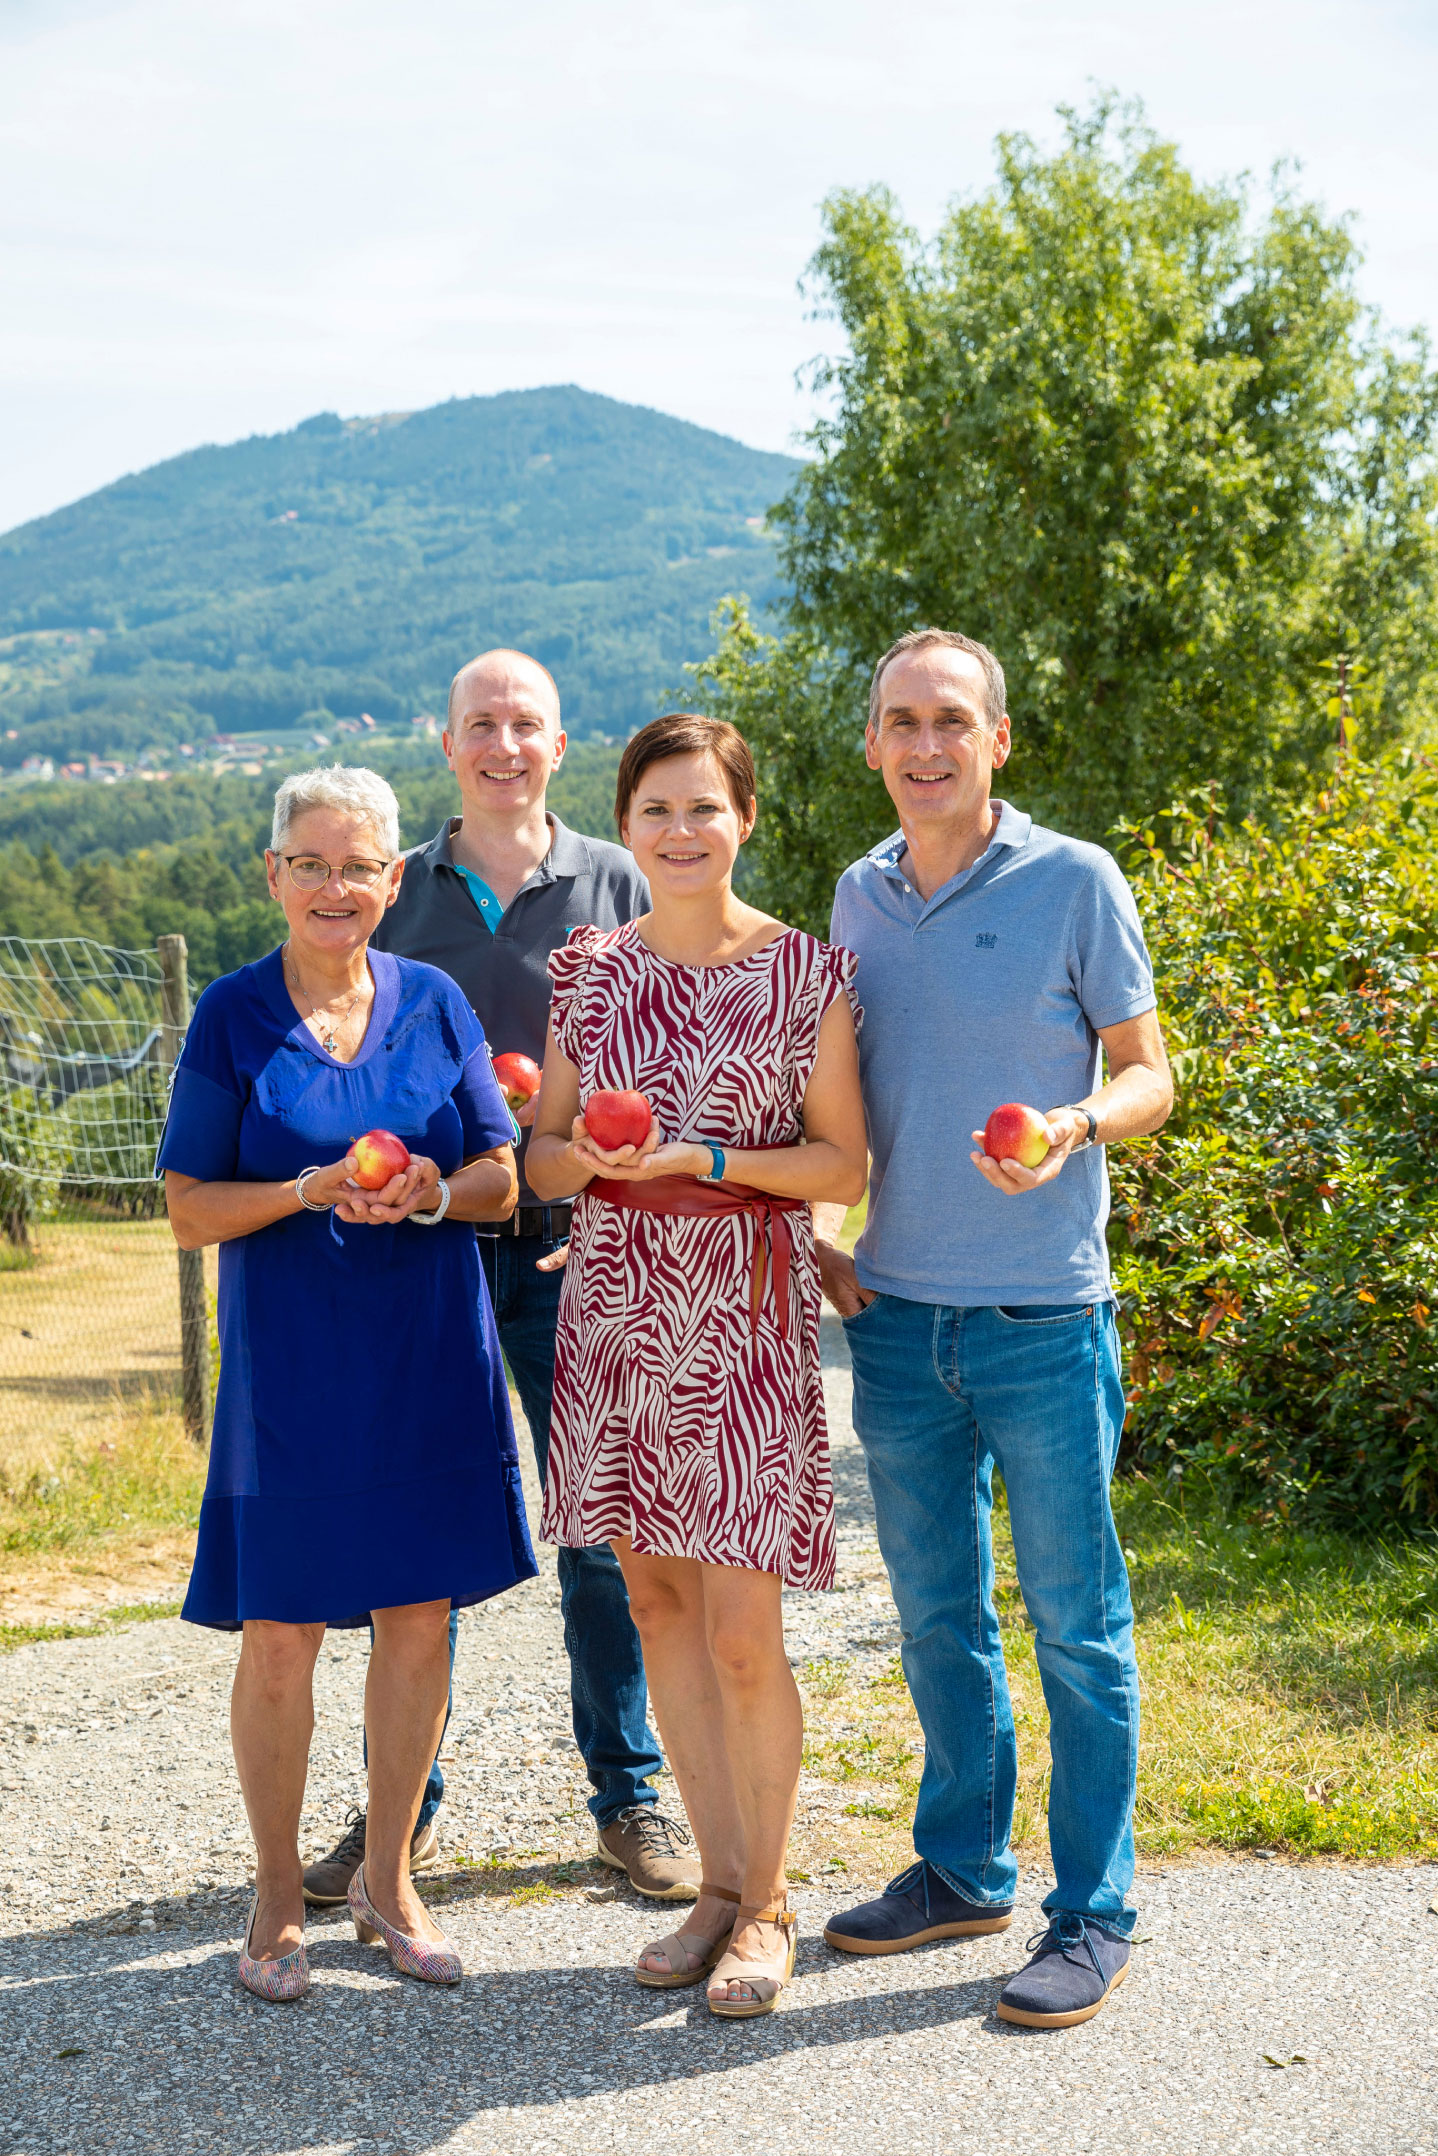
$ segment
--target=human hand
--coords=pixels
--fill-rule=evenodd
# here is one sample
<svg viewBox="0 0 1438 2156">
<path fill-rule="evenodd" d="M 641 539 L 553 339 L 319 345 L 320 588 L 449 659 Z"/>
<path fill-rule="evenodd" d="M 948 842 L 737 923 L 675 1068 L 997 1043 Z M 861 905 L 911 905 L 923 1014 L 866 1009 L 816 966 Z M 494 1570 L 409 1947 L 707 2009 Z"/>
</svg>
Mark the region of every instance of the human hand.
<svg viewBox="0 0 1438 2156">
<path fill-rule="evenodd" d="M 859 1284 L 853 1258 L 830 1243 L 818 1239 L 816 1249 L 822 1292 L 842 1318 L 857 1316 L 874 1299 L 874 1295 Z"/>
<path fill-rule="evenodd" d="M 1075 1146 L 1087 1132 L 1087 1119 L 1068 1106 L 1048 1110 L 1045 1119 L 1050 1150 L 1038 1166 L 1030 1170 L 1013 1158 L 995 1161 L 983 1150 L 984 1132 L 978 1129 L 971 1134 L 979 1149 L 971 1154 L 971 1159 L 989 1184 L 1007 1196 L 1021 1195 L 1054 1179 Z"/>
<path fill-rule="evenodd" d="M 563 1268 L 567 1263 L 570 1245 L 568 1239 L 555 1250 L 547 1254 L 536 1262 L 536 1270 L 546 1273 Z"/>
<path fill-rule="evenodd" d="M 660 1148 L 659 1131 L 653 1122 L 641 1146 L 629 1144 L 613 1149 L 602 1148 L 593 1141 L 581 1114 L 573 1119 L 570 1149 L 577 1166 L 585 1173 L 608 1178 L 634 1179 L 633 1172 L 641 1163 L 653 1158 Z"/>
<path fill-rule="evenodd" d="M 531 1128 L 537 1115 L 539 1103 L 539 1092 L 537 1091 L 518 1107 L 510 1109 L 516 1124 L 521 1130 Z"/>
<path fill-rule="evenodd" d="M 439 1204 L 438 1184 L 441 1179 L 437 1164 L 426 1156 L 412 1155 L 409 1167 L 378 1190 L 366 1191 L 352 1185 L 334 1208 L 340 1218 L 349 1224 L 392 1225 L 402 1222 L 417 1210 L 432 1211 Z"/>
</svg>

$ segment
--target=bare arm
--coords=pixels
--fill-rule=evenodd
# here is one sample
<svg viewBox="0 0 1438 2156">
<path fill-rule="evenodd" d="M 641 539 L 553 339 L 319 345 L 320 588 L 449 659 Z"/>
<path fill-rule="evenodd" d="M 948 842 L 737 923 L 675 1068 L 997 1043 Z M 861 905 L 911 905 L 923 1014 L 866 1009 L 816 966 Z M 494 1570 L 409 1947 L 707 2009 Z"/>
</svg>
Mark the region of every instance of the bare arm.
<svg viewBox="0 0 1438 2156">
<path fill-rule="evenodd" d="M 725 1179 L 777 1195 L 850 1204 L 863 1194 L 867 1154 L 854 1025 L 846 997 L 833 1002 L 821 1023 L 815 1068 L 806 1087 L 801 1114 L 805 1143 L 789 1147 L 755 1151 L 725 1148 Z M 643 1182 L 662 1175 L 707 1176 L 713 1163 L 710 1147 L 685 1141 L 661 1144 L 655 1130 L 640 1148 L 626 1146 L 610 1152 L 593 1145 L 582 1123 L 577 1072 L 550 1036 L 539 1108 L 527 1161 L 528 1179 L 536 1194 L 547 1201 L 574 1195 L 595 1176 Z"/>
<path fill-rule="evenodd" d="M 1014 1160 L 992 1161 L 982 1151 L 982 1132 L 972 1133 L 980 1149 L 970 1156 L 989 1185 L 1009 1195 L 1020 1195 L 1057 1177 L 1074 1146 L 1087 1135 L 1086 1117 L 1075 1112 L 1077 1105 L 1089 1108 L 1098 1120 L 1094 1143 L 1109 1143 L 1155 1131 L 1165 1123 L 1173 1105 L 1173 1083 L 1157 1013 L 1152 1011 L 1099 1032 L 1109 1071 L 1109 1081 L 1078 1104 L 1048 1108 L 1044 1116 L 1049 1127 L 1050 1151 L 1036 1169 L 1027 1169 Z"/>
<path fill-rule="evenodd" d="M 292 1181 L 267 1183 L 204 1181 L 170 1170 L 165 1176 L 166 1204 L 173 1233 L 181 1248 L 195 1249 L 236 1239 L 303 1210 Z M 437 1164 L 423 1156 L 412 1156 L 410 1167 L 381 1190 L 363 1193 L 351 1180 L 358 1163 L 352 1154 L 310 1176 L 305 1193 L 312 1204 L 333 1205 L 346 1222 L 387 1226 L 403 1220 L 413 1211 L 434 1210 L 440 1202 Z M 518 1197 L 513 1148 L 506 1144 L 474 1157 L 449 1179 L 451 1194 L 449 1217 L 473 1221 L 508 1218 Z"/>
</svg>

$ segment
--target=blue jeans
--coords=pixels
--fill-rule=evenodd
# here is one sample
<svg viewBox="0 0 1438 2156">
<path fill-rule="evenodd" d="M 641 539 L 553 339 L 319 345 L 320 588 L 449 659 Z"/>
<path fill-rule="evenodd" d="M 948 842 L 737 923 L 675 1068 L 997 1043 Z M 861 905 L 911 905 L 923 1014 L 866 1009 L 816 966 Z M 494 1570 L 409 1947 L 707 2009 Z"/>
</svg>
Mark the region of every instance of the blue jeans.
<svg viewBox="0 0 1438 2156">
<path fill-rule="evenodd" d="M 660 1770 L 663 1756 L 647 1722 L 647 1691 L 640 1641 L 631 1617 L 622 1572 L 609 1547 L 558 1549 L 562 1623 L 570 1664 L 573 1731 L 594 1792 L 587 1804 L 601 1829 L 627 1808 L 658 1801 L 649 1778 Z M 530 1428 L 541 1483 L 547 1472 L 557 1315 L 563 1272 L 539 1273 L 535 1262 L 559 1246 L 541 1239 L 479 1235 L 479 1248 L 502 1346 Z M 429 1773 L 417 1826 L 435 1817 L 444 1796 L 444 1777 L 437 1757 Z M 449 1718 L 458 1617 L 452 1612 L 449 1628 L 451 1684 Z"/>
<path fill-rule="evenodd" d="M 882 1295 L 844 1325 L 853 1360 L 855 1426 L 866 1455 L 881 1547 L 901 1621 L 903 1668 L 927 1742 L 914 1828 L 915 1849 L 972 1903 L 1007 1903 L 1018 1877 L 1009 1845 L 1016 1780 L 1014 1723 L 993 1600 L 992 1477 L 996 1467 L 1005 1483 L 1020 1586 L 1036 1633 L 1036 1652 L 1051 1723 L 1050 1843 L 1056 1883 L 1044 1910 L 1077 1912 L 1126 1937 L 1137 1919 L 1124 1901 L 1133 1876 L 1133 1812 L 1139 1732 L 1139 1702 L 1129 1589 L 1108 1495 L 1124 1416 L 1116 1322 L 1111 1305 L 953 1308 Z"/>
</svg>

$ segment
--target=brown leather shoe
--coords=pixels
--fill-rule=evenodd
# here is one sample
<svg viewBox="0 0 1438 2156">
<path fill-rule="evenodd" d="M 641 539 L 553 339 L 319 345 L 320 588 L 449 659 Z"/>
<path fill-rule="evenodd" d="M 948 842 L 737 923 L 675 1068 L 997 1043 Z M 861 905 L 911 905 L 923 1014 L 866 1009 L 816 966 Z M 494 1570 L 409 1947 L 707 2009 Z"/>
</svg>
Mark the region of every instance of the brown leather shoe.
<svg viewBox="0 0 1438 2156">
<path fill-rule="evenodd" d="M 697 1900 L 701 1884 L 701 1866 L 686 1827 L 658 1812 L 657 1805 L 647 1804 L 630 1807 L 598 1831 L 597 1855 L 607 1866 L 625 1872 L 635 1889 L 648 1897 L 670 1901 Z"/>
<path fill-rule="evenodd" d="M 346 1817 L 344 1833 L 332 1852 L 307 1868 L 302 1876 L 305 1902 L 322 1907 L 343 1904 L 347 1899 L 349 1884 L 364 1859 L 367 1817 L 366 1811 L 353 1807 Z M 410 1844 L 410 1876 L 420 1876 L 435 1869 L 439 1859 L 439 1844 L 434 1820 L 417 1828 Z"/>
</svg>

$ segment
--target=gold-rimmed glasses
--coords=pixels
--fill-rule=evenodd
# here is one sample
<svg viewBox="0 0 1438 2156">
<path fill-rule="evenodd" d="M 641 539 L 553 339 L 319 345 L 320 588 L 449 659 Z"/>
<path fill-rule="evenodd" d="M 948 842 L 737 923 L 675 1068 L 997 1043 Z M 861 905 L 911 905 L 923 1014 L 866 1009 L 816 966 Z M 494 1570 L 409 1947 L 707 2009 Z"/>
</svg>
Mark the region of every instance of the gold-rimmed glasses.
<svg viewBox="0 0 1438 2156">
<path fill-rule="evenodd" d="M 312 890 L 323 888 L 335 874 L 345 886 L 360 889 L 373 889 L 393 862 L 388 860 L 378 862 L 362 859 L 347 860 L 336 869 L 324 859 L 312 855 L 280 856 L 287 864 L 292 880 L 299 889 Z"/>
</svg>

